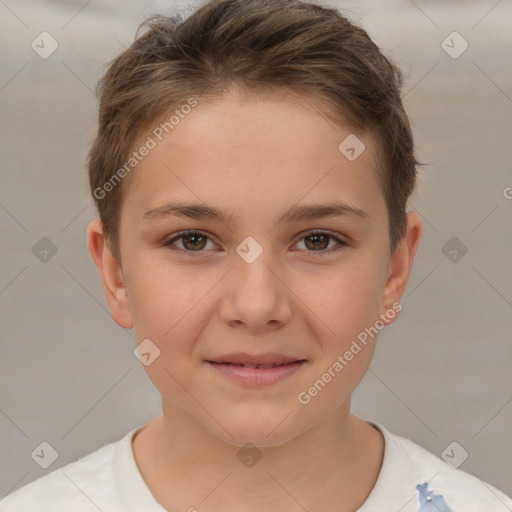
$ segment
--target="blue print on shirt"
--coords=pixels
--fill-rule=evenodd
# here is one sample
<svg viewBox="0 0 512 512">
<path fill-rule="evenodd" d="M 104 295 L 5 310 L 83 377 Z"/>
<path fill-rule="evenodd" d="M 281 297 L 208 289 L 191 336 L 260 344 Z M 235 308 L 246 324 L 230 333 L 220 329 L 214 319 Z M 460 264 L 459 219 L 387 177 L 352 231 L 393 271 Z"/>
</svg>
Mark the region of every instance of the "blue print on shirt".
<svg viewBox="0 0 512 512">
<path fill-rule="evenodd" d="M 418 512 L 453 512 L 446 503 L 443 496 L 434 494 L 433 492 L 428 490 L 428 483 L 423 483 L 425 484 L 415 486 L 419 493 L 419 497 L 420 507 Z"/>
</svg>

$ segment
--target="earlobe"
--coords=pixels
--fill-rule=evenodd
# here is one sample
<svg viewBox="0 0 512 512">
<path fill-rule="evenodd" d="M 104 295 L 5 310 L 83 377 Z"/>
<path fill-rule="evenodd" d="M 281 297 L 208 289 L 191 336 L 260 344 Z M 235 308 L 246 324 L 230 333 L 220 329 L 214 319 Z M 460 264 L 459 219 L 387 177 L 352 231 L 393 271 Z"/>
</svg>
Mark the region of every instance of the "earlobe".
<svg viewBox="0 0 512 512">
<path fill-rule="evenodd" d="M 386 311 L 393 309 L 393 305 L 399 303 L 407 286 L 414 260 L 415 255 L 421 239 L 422 233 L 422 221 L 418 214 L 410 211 L 407 215 L 407 227 L 405 235 L 398 245 L 391 257 L 389 262 L 387 278 L 381 300 L 381 315 L 386 315 Z M 385 323 L 390 324 L 396 320 L 397 316 L 393 315 L 393 319 Z"/>
<path fill-rule="evenodd" d="M 102 282 L 106 298 L 112 317 L 117 324 L 124 328 L 129 329 L 133 327 L 133 322 L 131 312 L 121 266 L 112 253 L 108 243 L 104 236 L 102 221 L 96 220 L 88 224 L 87 233 L 87 241 L 88 247 L 95 264 L 98 269 Z"/>
</svg>

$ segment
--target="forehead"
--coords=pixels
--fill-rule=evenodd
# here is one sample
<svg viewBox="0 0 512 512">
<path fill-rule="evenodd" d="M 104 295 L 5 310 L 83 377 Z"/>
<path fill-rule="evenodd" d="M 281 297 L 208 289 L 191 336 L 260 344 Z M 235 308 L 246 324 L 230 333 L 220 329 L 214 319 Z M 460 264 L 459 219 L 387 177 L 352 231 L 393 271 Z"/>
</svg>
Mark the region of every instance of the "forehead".
<svg viewBox="0 0 512 512">
<path fill-rule="evenodd" d="M 153 129 L 163 125 L 160 121 L 141 135 L 139 145 L 150 136 L 156 145 L 138 164 L 131 174 L 127 195 L 130 203 L 140 211 L 162 204 L 172 194 L 199 202 L 246 205 L 252 200 L 254 207 L 277 201 L 276 194 L 296 202 L 306 195 L 313 200 L 315 195 L 332 200 L 344 192 L 379 193 L 377 169 L 373 138 L 369 134 L 357 135 L 348 127 L 332 121 L 319 110 L 318 103 L 310 98 L 290 93 L 259 97 L 243 97 L 235 92 L 220 98 L 201 101 L 187 115 L 183 115 L 159 141 Z M 355 160 L 348 159 L 354 153 L 346 153 L 347 148 L 362 152 Z M 332 194 L 330 198 L 325 197 L 326 191 Z"/>
</svg>

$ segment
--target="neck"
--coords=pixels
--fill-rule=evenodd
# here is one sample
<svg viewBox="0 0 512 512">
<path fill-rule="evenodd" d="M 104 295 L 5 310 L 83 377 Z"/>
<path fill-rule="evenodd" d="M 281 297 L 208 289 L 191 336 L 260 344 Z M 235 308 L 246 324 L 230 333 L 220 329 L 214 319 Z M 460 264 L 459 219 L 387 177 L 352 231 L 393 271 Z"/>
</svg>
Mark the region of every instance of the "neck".
<svg viewBox="0 0 512 512">
<path fill-rule="evenodd" d="M 154 497 L 161 505 L 170 510 L 195 510 L 251 512 L 282 510 L 315 512 L 320 510 L 355 511 L 362 505 L 375 485 L 382 463 L 384 444 L 382 435 L 366 422 L 350 414 L 350 404 L 343 405 L 318 425 L 280 446 L 249 449 L 229 444 L 211 434 L 199 425 L 164 403 L 162 415 L 141 429 L 133 440 L 134 456 L 140 471 Z"/>
</svg>

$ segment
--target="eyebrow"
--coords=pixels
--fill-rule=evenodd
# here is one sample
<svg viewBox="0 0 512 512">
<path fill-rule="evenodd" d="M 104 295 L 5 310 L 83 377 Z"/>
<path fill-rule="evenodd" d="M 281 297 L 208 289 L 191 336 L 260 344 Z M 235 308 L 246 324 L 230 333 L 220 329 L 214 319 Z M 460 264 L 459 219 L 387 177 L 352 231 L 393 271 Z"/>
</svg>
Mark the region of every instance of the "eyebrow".
<svg viewBox="0 0 512 512">
<path fill-rule="evenodd" d="M 194 218 L 192 219 L 212 218 L 216 219 L 226 224 L 231 224 L 234 217 L 234 213 L 229 214 L 226 210 L 201 204 L 189 204 L 178 202 L 169 202 L 165 204 L 146 211 L 141 218 L 145 221 L 166 218 L 172 216 Z M 369 221 L 369 215 L 364 211 L 359 208 L 338 202 L 333 202 L 326 204 L 294 205 L 277 220 L 275 224 L 285 221 L 289 221 L 310 220 L 333 216 L 342 216 Z"/>
</svg>

